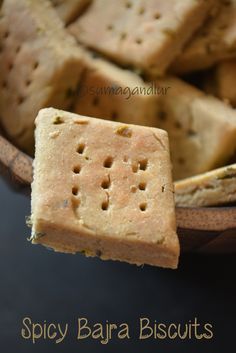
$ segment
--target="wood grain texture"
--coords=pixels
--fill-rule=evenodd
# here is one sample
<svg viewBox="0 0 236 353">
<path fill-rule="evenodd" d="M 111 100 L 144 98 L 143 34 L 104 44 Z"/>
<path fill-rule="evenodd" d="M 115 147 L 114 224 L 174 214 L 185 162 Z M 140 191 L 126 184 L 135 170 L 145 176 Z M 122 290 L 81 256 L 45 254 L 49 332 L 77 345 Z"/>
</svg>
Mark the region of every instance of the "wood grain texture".
<svg viewBox="0 0 236 353">
<path fill-rule="evenodd" d="M 198 208 L 176 208 L 178 231 L 182 252 L 220 253 L 236 253 L 236 207 L 220 207 Z M 32 159 L 12 145 L 7 139 L 0 135 L 0 173 L 7 179 L 11 186 L 29 194 L 30 194 L 30 186 L 32 179 L 33 172 L 32 163 Z"/>
<path fill-rule="evenodd" d="M 0 135 L 0 172 L 10 184 L 14 187 L 23 189 L 28 188 L 31 183 L 33 175 L 32 162 L 32 158 L 31 158 L 19 150 L 8 141 L 4 137 Z"/>
</svg>

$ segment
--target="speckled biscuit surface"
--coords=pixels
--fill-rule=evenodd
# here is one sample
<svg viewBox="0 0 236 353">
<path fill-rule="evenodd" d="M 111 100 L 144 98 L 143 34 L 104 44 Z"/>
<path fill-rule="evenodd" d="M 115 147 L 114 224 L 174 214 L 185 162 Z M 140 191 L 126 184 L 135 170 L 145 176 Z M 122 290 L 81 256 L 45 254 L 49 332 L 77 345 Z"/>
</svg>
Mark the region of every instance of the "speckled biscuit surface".
<svg viewBox="0 0 236 353">
<path fill-rule="evenodd" d="M 171 156 L 173 165 L 173 172 L 175 180 L 181 179 L 208 171 L 221 166 L 231 158 L 236 148 L 236 111 L 218 99 L 207 95 L 194 87 L 174 77 L 163 79 L 158 81 L 160 85 L 164 84 L 171 87 L 170 91 L 165 97 L 159 98 L 157 115 L 158 121 L 157 126 L 167 131 L 169 135 Z"/>
<path fill-rule="evenodd" d="M 77 98 L 74 105 L 73 111 L 78 114 L 92 116 L 92 117 L 109 119 L 110 120 L 139 125 L 151 126 L 155 126 L 157 122 L 156 115 L 156 109 L 158 94 L 168 94 L 168 87 L 159 88 L 150 86 L 152 84 L 145 83 L 138 74 L 121 68 L 100 58 L 93 58 L 88 54 L 85 63 L 86 68 L 81 81 Z"/>
<path fill-rule="evenodd" d="M 76 19 L 76 17 L 80 15 L 81 11 L 83 11 L 86 6 L 92 1 L 90 0 L 50 0 L 53 6 L 57 11 L 61 19 L 67 24 Z"/>
<path fill-rule="evenodd" d="M 212 17 L 187 46 L 183 53 L 177 59 L 173 65 L 172 70 L 177 73 L 184 73 L 207 68 L 224 59 L 236 57 L 236 0 L 220 0 L 221 5 L 219 10 L 216 15 Z"/>
<path fill-rule="evenodd" d="M 34 181 L 32 187 L 32 213 L 33 229 L 32 238 L 34 243 L 39 243 L 53 248 L 58 251 L 74 253 L 80 251 L 92 256 L 98 255 L 103 259 L 111 259 L 125 261 L 137 264 L 147 263 L 153 265 L 175 268 L 178 262 L 179 248 L 176 232 L 173 189 L 168 146 L 168 138 L 166 132 L 158 129 L 127 125 L 81 116 L 52 109 L 43 109 L 39 114 L 36 120 L 36 155 L 34 165 Z"/>
<path fill-rule="evenodd" d="M 81 53 L 77 46 L 73 37 L 66 33 L 60 20 L 48 1 L 17 0 L 5 0 L 1 9 L 0 28 L 1 45 L 0 56 L 1 83 L 0 90 L 0 111 L 1 123 L 8 136 L 21 148 L 28 152 L 32 152 L 34 141 L 33 143 L 34 120 L 40 108 L 51 106 L 66 109 L 71 104 L 72 94 L 78 83 L 81 72 Z"/>
<path fill-rule="evenodd" d="M 214 2 L 210 0 L 209 1 L 197 0 L 174 0 L 170 1 L 156 0 L 138 0 L 134 1 L 130 0 L 95 0 L 85 13 L 74 23 L 69 28 L 71 33 L 75 35 L 77 39 L 87 46 L 97 50 L 108 56 L 114 60 L 124 65 L 131 65 L 139 68 L 151 75 L 162 75 L 172 61 L 180 52 L 186 42 L 205 19 Z"/>
<path fill-rule="evenodd" d="M 236 164 L 231 165 L 196 176 L 175 183 L 175 197 L 177 206 L 186 207 L 195 207 L 212 206 L 225 204 L 236 201 Z"/>
</svg>

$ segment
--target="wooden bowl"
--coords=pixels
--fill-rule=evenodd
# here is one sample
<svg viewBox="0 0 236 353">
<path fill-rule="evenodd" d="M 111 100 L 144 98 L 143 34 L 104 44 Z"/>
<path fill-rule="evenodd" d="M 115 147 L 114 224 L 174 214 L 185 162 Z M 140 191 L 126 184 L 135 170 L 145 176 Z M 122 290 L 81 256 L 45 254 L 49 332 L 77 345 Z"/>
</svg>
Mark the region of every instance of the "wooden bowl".
<svg viewBox="0 0 236 353">
<path fill-rule="evenodd" d="M 181 244 L 181 250 L 184 252 L 219 253 L 236 253 L 236 207 L 230 207 L 192 208 L 176 208 L 178 232 Z M 30 186 L 32 179 L 32 158 L 22 152 L 10 143 L 7 139 L 0 135 L 0 172 L 14 188 L 30 195 Z"/>
</svg>

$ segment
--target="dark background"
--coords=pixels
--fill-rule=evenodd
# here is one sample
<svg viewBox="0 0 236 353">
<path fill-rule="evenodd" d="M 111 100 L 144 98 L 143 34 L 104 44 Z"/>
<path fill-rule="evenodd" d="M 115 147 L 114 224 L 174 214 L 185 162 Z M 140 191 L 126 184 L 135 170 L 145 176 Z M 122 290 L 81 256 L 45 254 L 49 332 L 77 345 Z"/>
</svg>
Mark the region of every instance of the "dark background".
<svg viewBox="0 0 236 353">
<path fill-rule="evenodd" d="M 12 191 L 0 180 L 0 285 L 0 353 L 68 352 L 95 353 L 106 352 L 119 353 L 164 353 L 168 352 L 183 353 L 212 353 L 233 352 L 235 347 L 236 295 L 235 273 L 236 256 L 208 256 L 186 255 L 181 257 L 180 267 L 177 271 L 154 268 L 147 266 L 141 268 L 117 262 L 103 262 L 97 259 L 87 259 L 80 255 L 67 255 L 55 253 L 38 246 L 31 245 L 26 239 L 31 232 L 25 225 L 25 216 L 30 214 L 30 199 Z M 150 339 L 142 342 L 137 339 L 139 317 L 145 317 L 165 323 L 187 323 L 197 317 L 201 324 L 208 322 L 213 325 L 214 336 L 213 340 L 170 340 L 163 341 Z M 91 323 L 110 321 L 116 323 L 129 322 L 132 338 L 124 341 L 113 340 L 105 346 L 94 340 L 76 341 L 76 321 L 78 317 L 87 317 Z M 63 343 L 56 345 L 52 342 L 42 340 L 34 344 L 21 338 L 22 319 L 27 316 L 36 322 L 51 322 L 69 323 L 71 333 Z"/>
</svg>

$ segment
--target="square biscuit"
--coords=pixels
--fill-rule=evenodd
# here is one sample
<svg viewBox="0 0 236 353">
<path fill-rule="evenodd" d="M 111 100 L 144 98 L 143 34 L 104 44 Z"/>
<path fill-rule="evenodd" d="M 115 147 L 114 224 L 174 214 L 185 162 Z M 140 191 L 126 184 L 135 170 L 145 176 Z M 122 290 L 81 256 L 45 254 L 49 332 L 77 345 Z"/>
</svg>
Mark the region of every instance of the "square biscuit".
<svg viewBox="0 0 236 353">
<path fill-rule="evenodd" d="M 174 177 L 175 180 L 184 178 L 207 171 L 222 164 L 230 158 L 235 148 L 235 128 L 236 116 L 234 111 L 219 100 L 209 97 L 202 92 L 178 79 L 174 78 L 166 78 L 150 83 L 144 82 L 137 74 L 119 68 L 101 59 L 93 59 L 85 64 L 87 68 L 81 81 L 79 94 L 73 109 L 76 113 L 120 122 L 157 127 L 167 130 L 169 134 Z M 134 94 L 128 99 L 122 94 L 122 90 L 132 89 L 149 89 L 153 87 L 159 87 L 161 94 L 155 94 L 155 90 L 152 95 Z M 215 149 L 205 152 L 209 138 Z M 208 124 L 213 126 L 211 132 L 205 128 Z M 222 142 L 222 146 L 217 144 L 217 138 Z M 204 145 L 201 144 L 200 140 L 204 140 Z M 114 95 L 110 90 L 114 88 Z"/>
<path fill-rule="evenodd" d="M 223 60 L 232 58 L 236 58 L 236 0 L 221 0 L 220 5 L 220 10 L 212 18 L 207 21 L 206 25 L 201 28 L 199 32 L 187 46 L 181 55 L 176 60 L 173 64 L 171 70 L 176 73 L 186 73 L 198 70 L 206 69 Z"/>
<path fill-rule="evenodd" d="M 168 137 L 166 132 L 158 129 L 122 124 L 78 115 L 57 110 L 51 108 L 40 111 L 36 121 L 36 152 L 34 164 L 34 181 L 32 185 L 32 239 L 33 243 L 45 245 L 58 251 L 71 253 L 82 252 L 89 256 L 98 256 L 104 259 L 118 260 L 136 264 L 147 264 L 165 267 L 176 268 L 179 254 L 179 245 L 176 233 L 174 200 L 168 144 Z"/>
<path fill-rule="evenodd" d="M 82 43 L 86 46 L 94 49 L 109 57 L 115 61 L 125 66 L 129 65 L 142 70 L 149 75 L 159 76 L 164 74 L 166 70 L 175 57 L 180 53 L 186 42 L 190 39 L 192 35 L 201 25 L 207 16 L 215 1 L 210 0 L 206 1 L 202 0 L 174 0 L 170 1 L 160 0 L 128 0 L 94 0 L 85 12 L 73 23 L 69 26 L 69 30 L 74 34 L 78 41 Z"/>
<path fill-rule="evenodd" d="M 67 33 L 61 21 L 48 1 L 16 0 L 5 0 L 1 8 L 0 29 L 1 44 L 0 51 L 0 68 L 1 74 L 0 97 L 0 116 L 1 123 L 8 137 L 19 147 L 25 151 L 32 153 L 34 142 L 33 134 L 34 130 L 34 120 L 40 108 L 54 106 L 63 110 L 70 107 L 82 70 L 82 54 L 73 37 Z"/>
<path fill-rule="evenodd" d="M 92 0 L 50 0 L 53 6 L 56 10 L 58 13 L 60 17 L 66 25 L 76 19 L 91 1 Z"/>
<path fill-rule="evenodd" d="M 150 87 L 150 84 L 143 81 L 139 75 L 129 70 L 123 69 L 105 60 L 98 57 L 94 58 L 88 55 L 85 64 L 86 68 L 79 86 L 79 91 L 73 107 L 73 111 L 78 114 L 84 115 L 132 124 L 148 126 L 155 126 L 157 122 L 156 115 L 157 96 L 168 91 L 168 87 L 162 87 L 158 92 L 158 87 Z"/>
<path fill-rule="evenodd" d="M 208 95 L 194 87 L 174 77 L 170 77 L 157 81 L 160 85 L 164 84 L 171 87 L 167 95 L 159 98 L 157 116 L 159 121 L 157 125 L 160 128 L 167 131 L 169 135 L 171 156 L 173 167 L 174 180 L 181 179 L 205 172 L 224 165 L 232 156 L 236 148 L 236 111 L 226 104 L 218 99 Z"/>
<path fill-rule="evenodd" d="M 176 205 L 180 207 L 200 207 L 221 205 L 236 202 L 236 164 L 227 166 L 199 175 L 189 178 L 183 180 L 175 183 L 175 195 Z"/>
</svg>

